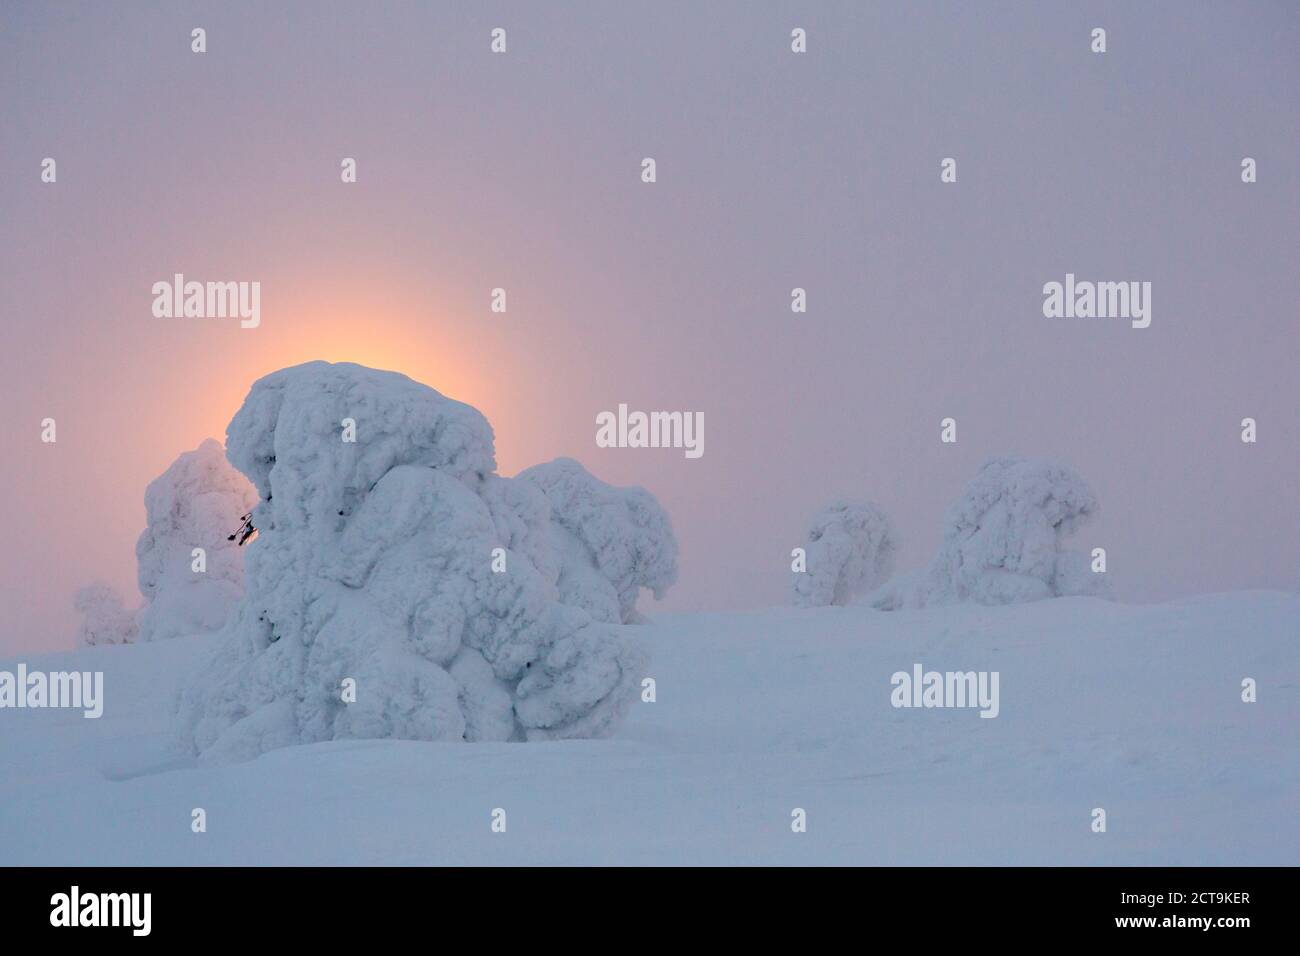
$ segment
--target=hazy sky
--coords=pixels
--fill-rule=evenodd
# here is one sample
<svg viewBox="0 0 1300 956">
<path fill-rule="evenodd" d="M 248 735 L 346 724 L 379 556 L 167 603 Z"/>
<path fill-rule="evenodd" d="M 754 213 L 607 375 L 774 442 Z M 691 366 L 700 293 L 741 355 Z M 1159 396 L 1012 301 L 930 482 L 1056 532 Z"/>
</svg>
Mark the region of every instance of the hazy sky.
<svg viewBox="0 0 1300 956">
<path fill-rule="evenodd" d="M 873 498 L 890 512 L 904 539 L 903 570 L 926 564 L 938 546 L 942 511 L 992 453 L 1063 458 L 1093 484 L 1102 517 L 1077 543 L 1106 546 L 1115 589 L 1127 601 L 1300 582 L 1298 251 L 1300 244 L 1300 8 L 1291 3 L 968 3 L 82 4 L 0 2 L 0 365 L 7 530 L 0 581 L 0 652 L 72 645 L 74 590 L 96 578 L 118 585 L 136 602 L 134 542 L 144 522 L 143 489 L 179 453 L 223 431 L 254 377 L 314 357 L 394 368 L 483 410 L 495 427 L 501 473 L 569 454 L 612 483 L 646 485 L 670 511 L 682 549 L 680 581 L 663 606 L 685 610 L 786 603 L 790 554 L 815 509 L 837 495 Z M 705 455 L 692 461 L 676 450 L 597 449 L 594 415 L 618 406 L 704 412 Z M 1140 331 L 1121 319 L 1045 319 L 1041 286 L 1070 272 L 1082 279 L 1152 282 L 1152 326 Z M 263 321 L 153 318 L 151 284 L 178 272 L 195 279 L 260 281 Z M 939 420 L 957 418 L 958 443 L 939 443 Z M 341 158 L 357 158 L 359 183 L 340 183 Z M 489 52 L 490 29 L 507 29 L 508 53 Z M 790 53 L 790 29 L 808 30 L 808 53 Z M 489 312 L 491 288 L 507 289 L 508 313 Z M 940 159 L 957 159 L 958 183 L 940 183 Z M 1259 421 L 1258 444 L 1239 441 L 1244 416 Z M 790 312 L 792 287 L 807 288 L 808 313 Z M 40 421 L 57 419 L 58 443 L 40 443 Z M 1258 183 L 1240 182 L 1244 156 L 1258 160 Z M 656 158 L 658 182 L 640 182 L 641 158 Z M 1094 26 L 1107 29 L 1107 53 L 1089 52 Z M 57 183 L 40 182 L 42 158 L 57 159 Z M 207 29 L 207 53 L 190 52 L 194 26 Z"/>
</svg>

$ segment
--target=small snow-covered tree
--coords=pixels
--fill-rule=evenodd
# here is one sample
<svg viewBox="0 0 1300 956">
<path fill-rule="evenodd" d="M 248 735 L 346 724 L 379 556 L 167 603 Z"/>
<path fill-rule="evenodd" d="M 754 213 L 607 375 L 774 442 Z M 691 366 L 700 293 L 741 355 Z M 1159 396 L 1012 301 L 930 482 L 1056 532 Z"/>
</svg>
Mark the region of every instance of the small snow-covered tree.
<svg viewBox="0 0 1300 956">
<path fill-rule="evenodd" d="M 556 583 L 562 603 L 582 608 L 598 620 L 613 623 L 634 623 L 643 620 L 635 607 L 642 587 L 650 590 L 660 600 L 677 578 L 677 545 L 668 516 L 655 497 L 643 487 L 614 487 L 592 476 L 577 460 L 561 458 L 529 468 L 519 474 L 518 479 L 541 489 L 550 507 L 550 538 L 555 552 Z"/>
<path fill-rule="evenodd" d="M 492 430 L 480 412 L 399 374 L 343 363 L 314 362 L 272 373 L 256 382 L 227 430 L 228 458 L 253 482 L 260 499 L 252 515 L 259 535 L 246 546 L 246 593 L 222 635 L 217 653 L 180 695 L 183 739 L 205 761 L 241 760 L 273 747 L 340 738 L 389 737 L 428 740 L 498 741 L 600 736 L 611 732 L 635 698 L 646 657 L 623 632 L 557 600 L 552 559 L 547 502 L 529 484 L 496 476 Z M 340 442 L 338 423 L 347 417 L 356 421 L 355 441 Z M 339 694 L 346 678 L 355 686 L 355 698 Z"/>
<path fill-rule="evenodd" d="M 77 635 L 79 642 L 85 646 L 132 643 L 137 635 L 136 612 L 125 608 L 120 594 L 108 584 L 96 583 L 81 588 L 74 597 L 74 608 L 84 615 Z"/>
<path fill-rule="evenodd" d="M 1110 579 L 1109 574 L 1093 572 L 1089 554 L 1082 551 L 1069 550 L 1059 552 L 1056 557 L 1054 573 L 1051 582 L 1051 589 L 1053 596 L 1092 596 L 1109 598 L 1111 594 Z"/>
<path fill-rule="evenodd" d="M 197 449 L 181 454 L 164 473 L 150 483 L 145 493 L 147 525 L 137 541 L 138 583 L 146 602 L 139 619 L 140 640 L 148 641 L 219 629 L 243 593 L 243 550 L 229 538 L 256 501 L 256 493 L 248 480 L 228 463 L 221 443 L 208 438 Z M 201 557 L 196 557 L 195 549 L 202 549 Z"/>
<path fill-rule="evenodd" d="M 1064 550 L 1064 540 L 1094 517 L 1099 507 L 1091 490 L 1081 477 L 1067 466 L 1050 461 L 1005 457 L 988 460 L 946 514 L 943 543 L 931 567 L 922 574 L 891 583 L 870 596 L 869 603 L 883 609 L 969 602 L 990 605 L 1015 603 L 1065 595 L 1105 593 L 1104 575 L 1092 575 L 1085 555 Z"/>
<path fill-rule="evenodd" d="M 876 505 L 865 502 L 835 502 L 815 514 L 807 536 L 805 571 L 792 573 L 793 602 L 796 606 L 809 607 L 846 604 L 855 597 L 882 585 L 892 574 L 898 541 L 886 514 Z"/>
</svg>

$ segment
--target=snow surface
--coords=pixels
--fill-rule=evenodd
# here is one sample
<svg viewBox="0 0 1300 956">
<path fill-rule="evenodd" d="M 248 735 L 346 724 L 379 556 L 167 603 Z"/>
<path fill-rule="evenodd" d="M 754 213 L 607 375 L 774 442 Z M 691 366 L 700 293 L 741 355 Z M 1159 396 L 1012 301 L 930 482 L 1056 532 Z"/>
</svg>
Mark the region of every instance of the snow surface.
<svg viewBox="0 0 1300 956">
<path fill-rule="evenodd" d="M 886 613 L 862 606 L 663 616 L 635 630 L 651 648 L 657 701 L 637 704 L 613 739 L 476 744 L 389 740 L 342 740 L 277 749 L 244 763 L 207 767 L 172 747 L 174 693 L 219 638 L 209 635 L 24 658 L 32 670 L 104 670 L 105 716 L 89 721 L 78 711 L 0 710 L 0 864 L 1178 864 L 1300 864 L 1300 656 L 1297 652 L 1300 594 L 1252 590 L 1143 607 L 1077 596 L 1006 606 L 963 605 Z M 889 676 L 916 663 L 935 670 L 998 670 L 1001 715 L 984 720 L 973 710 L 893 709 Z M 1108 833 L 1090 832 L 1091 809 L 1108 812 Z M 1258 703 L 1241 702 L 1243 677 L 1258 681 Z M 807 833 L 790 832 L 794 807 L 808 811 Z M 207 811 L 207 833 L 189 829 L 194 807 Z M 491 812 L 506 809 L 507 832 L 491 833 Z"/>
</svg>

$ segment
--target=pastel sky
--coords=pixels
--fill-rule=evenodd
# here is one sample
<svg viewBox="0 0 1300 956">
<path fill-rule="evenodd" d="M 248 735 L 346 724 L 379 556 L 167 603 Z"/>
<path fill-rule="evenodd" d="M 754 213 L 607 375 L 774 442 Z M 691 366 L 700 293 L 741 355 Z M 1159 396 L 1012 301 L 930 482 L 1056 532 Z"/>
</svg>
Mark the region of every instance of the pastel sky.
<svg viewBox="0 0 1300 956">
<path fill-rule="evenodd" d="M 1294 4 L 570 3 L 6 3 L 0 4 L 0 369 L 7 533 L 0 571 L 0 653 L 73 645 L 75 589 L 102 578 L 136 599 L 134 550 L 145 487 L 178 454 L 223 431 L 253 379 L 276 368 L 320 357 L 396 369 L 481 409 L 495 426 L 501 473 L 567 454 L 612 483 L 646 485 L 670 511 L 682 549 L 680 581 L 661 608 L 746 608 L 787 602 L 789 555 L 817 507 L 841 495 L 877 500 L 901 530 L 903 570 L 926 564 L 939 543 L 942 512 L 989 455 L 1015 453 L 1064 459 L 1093 484 L 1102 515 L 1077 543 L 1106 546 L 1117 595 L 1138 602 L 1237 588 L 1293 588 L 1300 584 L 1300 337 L 1296 336 L 1300 226 L 1300 13 Z M 173 275 L 262 283 L 262 327 L 245 331 L 236 320 L 154 318 L 150 287 Z M 1044 318 L 1042 286 L 1070 272 L 1082 279 L 1151 281 L 1152 326 L 1138 331 L 1122 320 Z M 706 454 L 595 447 L 595 415 L 618 406 L 703 412 Z M 508 53 L 489 53 L 489 30 L 507 28 Z M 489 312 L 491 288 L 508 289 L 508 313 Z M 341 158 L 357 158 L 359 182 L 340 183 Z M 958 443 L 940 444 L 939 421 L 957 419 Z M 808 30 L 808 53 L 790 53 L 790 29 Z M 940 184 L 940 160 L 957 159 L 958 183 Z M 1108 52 L 1089 52 L 1094 26 L 1107 28 Z M 808 313 L 790 312 L 794 286 L 807 288 Z M 208 53 L 189 51 L 194 26 L 207 29 Z M 1240 182 L 1244 156 L 1258 160 L 1258 183 Z M 57 184 L 40 182 L 42 158 L 57 159 Z M 1258 419 L 1258 443 L 1239 440 L 1245 416 Z M 656 158 L 658 182 L 640 182 L 642 157 Z M 58 443 L 40 443 L 44 417 L 57 419 Z"/>
</svg>

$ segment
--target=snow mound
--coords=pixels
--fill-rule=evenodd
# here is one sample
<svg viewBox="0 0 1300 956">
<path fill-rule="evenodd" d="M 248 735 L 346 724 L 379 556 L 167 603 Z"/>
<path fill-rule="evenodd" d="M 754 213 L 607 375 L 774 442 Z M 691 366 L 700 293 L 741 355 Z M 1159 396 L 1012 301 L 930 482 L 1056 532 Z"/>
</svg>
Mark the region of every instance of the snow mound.
<svg viewBox="0 0 1300 956">
<path fill-rule="evenodd" d="M 897 538 L 886 514 L 875 504 L 864 502 L 834 502 L 815 514 L 808 533 L 806 552 L 806 570 L 792 573 L 793 604 L 802 607 L 812 607 L 848 604 L 851 598 L 878 587 L 890 578 L 897 549 Z"/>
<path fill-rule="evenodd" d="M 496 476 L 492 429 L 481 413 L 405 376 L 346 363 L 313 362 L 273 373 L 256 382 L 227 430 L 229 460 L 252 480 L 261 498 L 252 515 L 259 536 L 247 547 L 246 594 L 207 668 L 182 692 L 180 708 L 186 743 L 208 761 L 238 760 L 287 744 L 367 737 L 485 741 L 601 736 L 612 731 L 635 695 L 645 655 L 623 632 L 557 600 L 545 500 L 533 487 Z"/>
<path fill-rule="evenodd" d="M 640 487 L 614 487 L 592 476 L 577 460 L 561 458 L 523 470 L 517 478 L 540 489 L 550 507 L 550 538 L 555 549 L 556 581 L 562 603 L 582 608 L 598 620 L 613 623 L 635 623 L 643 620 L 635 608 L 642 587 L 650 589 L 658 600 L 677 579 L 677 545 L 668 515 L 650 492 Z"/>
<path fill-rule="evenodd" d="M 1085 480 L 1067 466 L 1051 461 L 1007 457 L 989 459 L 946 513 L 943 544 L 927 572 L 888 584 L 869 597 L 868 603 L 885 610 L 969 602 L 987 605 L 1010 604 L 1068 595 L 1103 595 L 1107 589 L 1105 575 L 1092 573 L 1085 554 L 1063 550 L 1063 540 L 1091 520 L 1099 506 Z"/>
<path fill-rule="evenodd" d="M 227 463 L 222 445 L 210 437 L 195 450 L 183 453 L 145 489 L 147 523 L 136 544 L 139 589 L 147 602 L 139 615 L 139 638 L 145 642 L 221 628 L 243 593 L 244 550 L 229 538 L 256 501 L 256 494 L 247 480 Z M 203 570 L 196 570 L 195 548 L 203 549 Z"/>
</svg>

